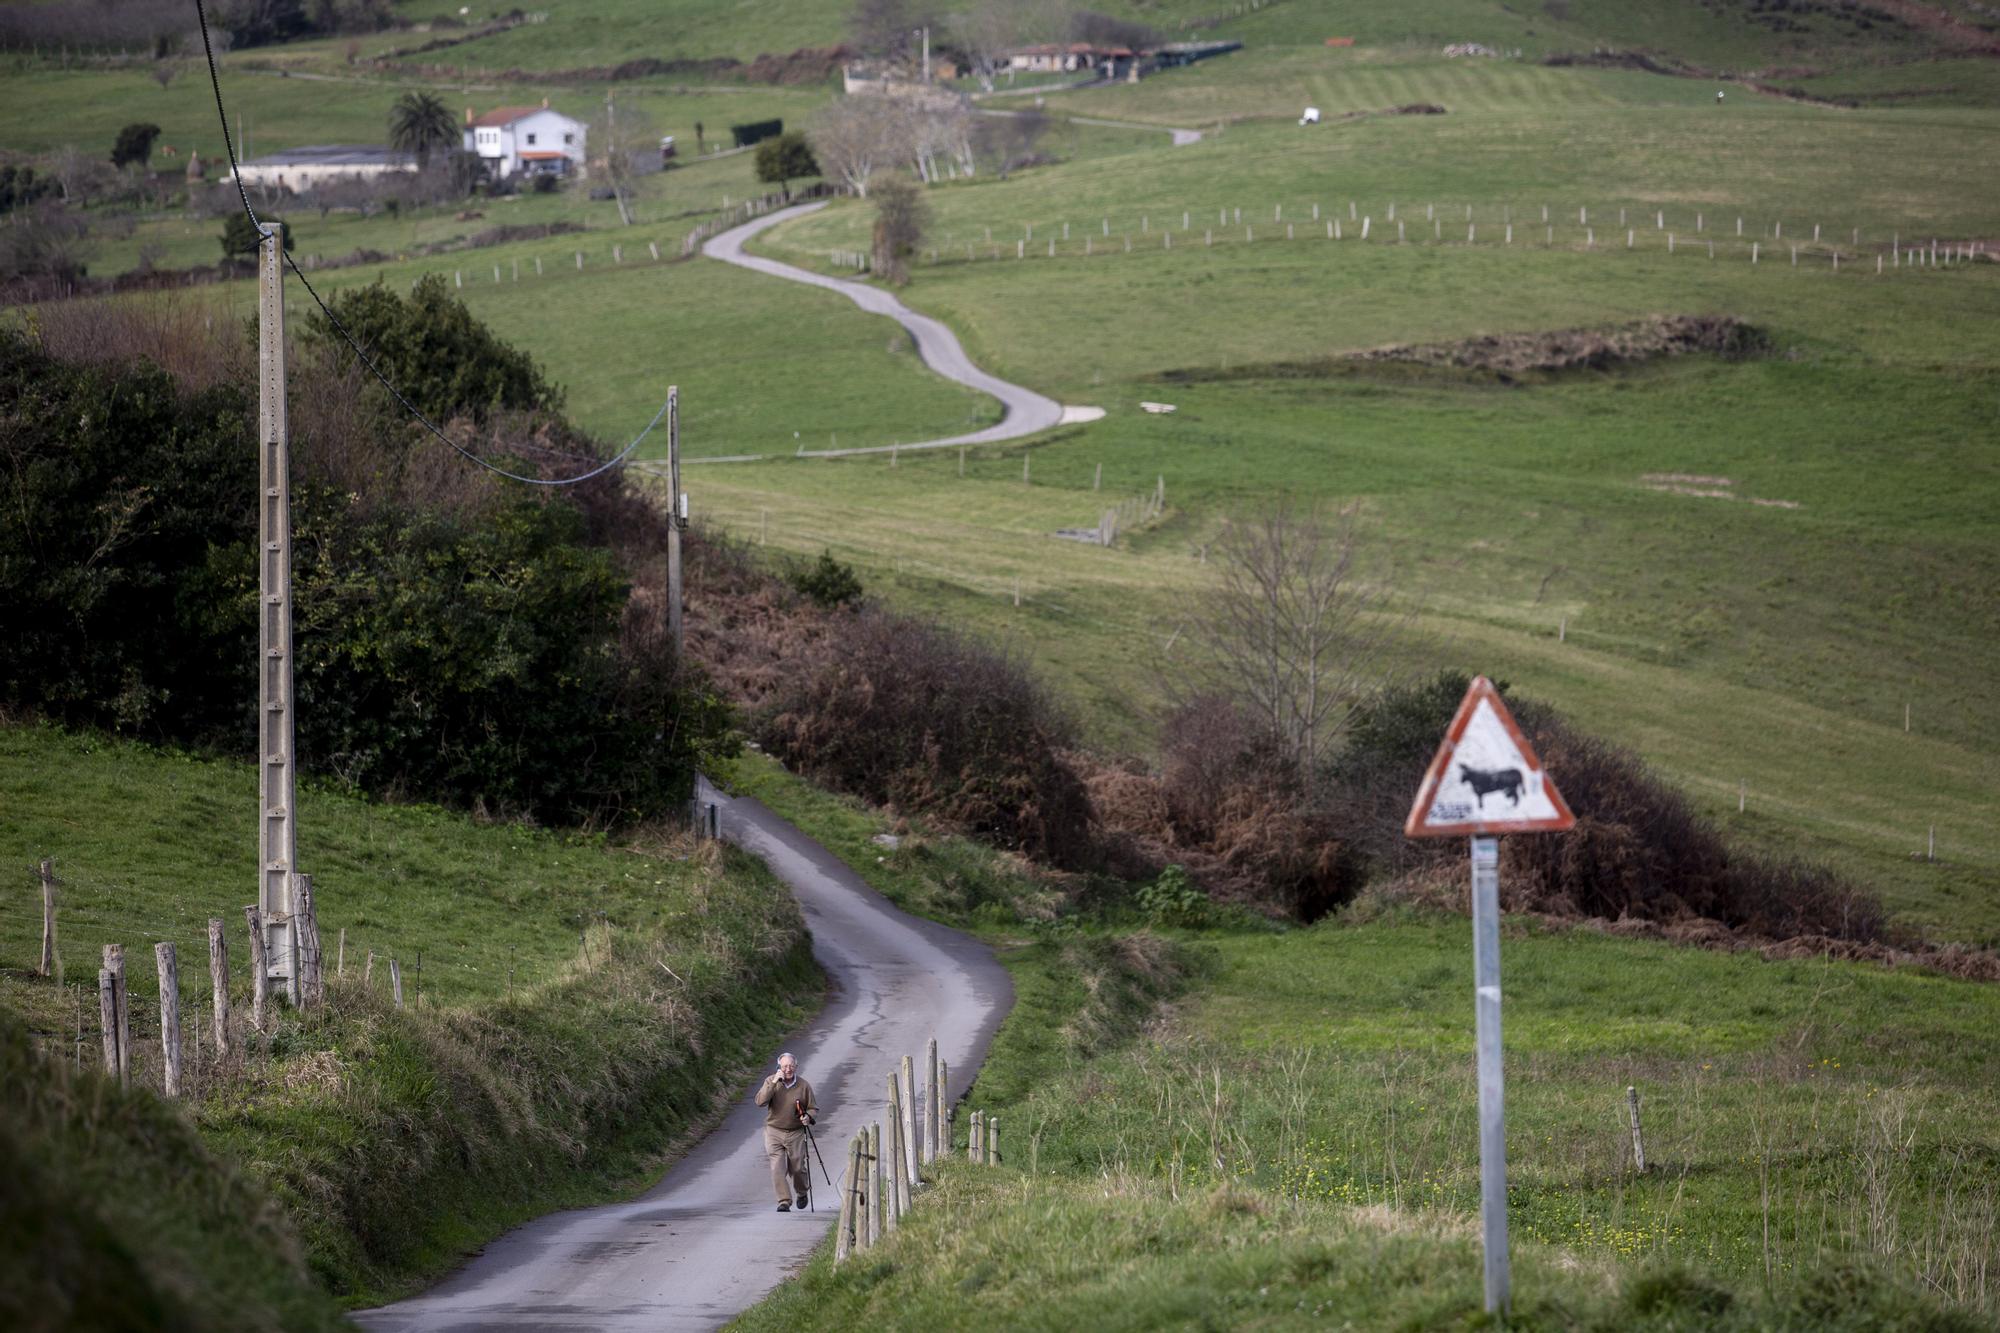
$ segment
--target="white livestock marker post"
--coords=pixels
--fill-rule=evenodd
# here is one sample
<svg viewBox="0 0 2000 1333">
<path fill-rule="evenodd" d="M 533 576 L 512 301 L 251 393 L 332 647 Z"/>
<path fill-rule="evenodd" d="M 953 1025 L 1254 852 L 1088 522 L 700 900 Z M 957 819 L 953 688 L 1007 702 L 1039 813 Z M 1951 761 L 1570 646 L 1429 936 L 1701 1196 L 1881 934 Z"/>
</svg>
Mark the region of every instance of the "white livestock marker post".
<svg viewBox="0 0 2000 1333">
<path fill-rule="evenodd" d="M 1504 1315 L 1511 1307 L 1508 1239 L 1499 956 L 1499 838 L 1501 834 L 1559 831 L 1573 827 L 1574 817 L 1492 684 L 1483 675 L 1472 682 L 1423 780 L 1404 829 L 1409 837 L 1470 836 L 1471 850 L 1481 1174 L 1485 1310 Z M 1492 812 L 1485 809 L 1487 798 L 1496 801 Z"/>
</svg>

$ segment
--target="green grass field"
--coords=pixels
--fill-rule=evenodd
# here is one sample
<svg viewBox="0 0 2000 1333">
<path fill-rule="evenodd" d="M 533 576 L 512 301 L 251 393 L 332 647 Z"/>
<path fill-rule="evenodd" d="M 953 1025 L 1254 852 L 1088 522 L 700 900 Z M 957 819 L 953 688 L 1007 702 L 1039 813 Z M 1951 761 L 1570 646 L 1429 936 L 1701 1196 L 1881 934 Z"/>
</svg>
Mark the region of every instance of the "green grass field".
<svg viewBox="0 0 2000 1333">
<path fill-rule="evenodd" d="M 33 1103 L 32 1138 L 0 1149 L 36 1153 L 35 1204 L 77 1235 L 73 1246 L 10 1235 L 1 1264 L 41 1252 L 58 1288 L 107 1263 L 130 1265 L 197 1312 L 190 1327 L 218 1322 L 217 1293 L 245 1289 L 250 1309 L 294 1310 L 253 1325 L 287 1327 L 413 1288 L 513 1224 L 552 1209 L 621 1197 L 650 1179 L 704 1128 L 726 1090 L 810 1005 L 770 1004 L 769 993 L 813 995 L 818 980 L 794 904 L 761 864 L 653 830 L 622 838 L 491 824 L 435 809 L 377 804 L 307 786 L 298 793 L 299 861 L 314 877 L 328 988 L 326 1008 L 302 1013 L 277 1000 L 262 1035 L 250 1029 L 250 967 L 242 905 L 257 896 L 255 767 L 30 726 L 0 726 L 0 863 L 12 868 L 0 898 L 0 1000 L 10 1071 L 32 1081 L 6 1093 Z M 135 1096 L 161 1087 L 160 994 L 152 945 L 177 945 L 184 1084 L 173 1136 L 148 1131 L 146 1113 L 100 1085 L 96 976 L 103 944 L 125 946 Z M 164 1145 L 181 1161 L 170 1183 L 107 1202 L 92 1201 L 107 1165 Z M 215 1053 L 206 941 L 209 918 L 223 920 L 230 954 L 231 1053 Z M 57 876 L 58 974 L 35 977 L 42 920 L 34 865 L 50 857 Z M 201 1221 L 208 1198 L 237 1197 L 255 1208 L 234 1230 Z M 61 1070 L 22 1071 L 29 1044 Z M 670 997 L 656 987 L 662 965 L 684 980 Z M 391 1003 L 391 961 L 400 967 L 405 1005 Z M 0 1309 L 20 1293 L 10 1273 L 0 1280 Z"/>
<path fill-rule="evenodd" d="M 1409 652 L 1502 674 L 1646 756 L 1758 846 L 1828 858 L 1881 888 L 1917 925 L 1977 940 L 2000 940 L 2000 847 L 1981 809 L 2000 732 L 1977 686 L 1993 669 L 1990 409 L 1995 384 L 1994 265 L 1873 269 L 1888 243 L 1991 236 L 2000 189 L 1962 163 L 1985 156 L 2000 126 L 1993 111 L 1962 107 L 1821 108 L 1740 93 L 1718 108 L 1704 83 L 1633 72 L 1443 59 L 1400 37 L 1338 52 L 1277 28 L 1247 51 L 1153 80 L 1050 97 L 1052 113 L 1230 127 L 1189 148 L 1144 132 L 1069 125 L 1051 139 L 1060 165 L 932 190 L 936 222 L 906 299 L 951 323 L 982 366 L 1111 416 L 1038 444 L 1025 487 L 1017 451 L 887 460 L 696 469 L 688 480 L 697 510 L 786 551 L 834 550 L 894 598 L 1027 643 L 1103 745 L 1144 752 L 1151 743 L 1160 655 L 1207 574 L 1198 557 L 1226 513 L 1276 492 L 1364 505 L 1375 567 L 1421 604 L 1426 641 Z M 322 286 L 456 273 L 472 311 L 545 361 L 581 423 L 611 441 L 627 439 L 679 382 L 690 457 L 907 442 L 990 421 L 991 406 L 925 373 L 893 330 L 836 299 L 706 263 L 652 267 L 645 243 L 673 254 L 687 228 L 753 187 L 745 157 L 702 162 L 646 181 L 635 229 L 613 228 L 611 204 L 537 197 L 402 218 L 295 217 L 302 253 L 404 252 L 501 222 L 581 219 L 588 234 L 318 274 Z M 1660 313 L 1730 313 L 1770 332 L 1776 355 L 1738 365 L 1699 360 L 1511 388 L 1451 374 L 1333 373 L 1324 358 L 1367 346 L 1617 322 Z M 771 235 L 767 250 L 808 266 L 866 246 L 867 209 L 839 204 Z M 1168 513 L 1104 552 L 1051 539 L 1163 479 Z M 142 243 L 205 261 L 215 224 L 162 219 L 104 247 L 106 271 L 132 261 Z M 1339 112 L 1432 100 L 1449 114 L 1290 125 L 1301 98 Z M 638 86 L 620 91 L 675 128 L 722 97 Z M 1661 475 L 1726 476 L 1732 500 L 1675 493 Z M 1440 4 L 1397 20 L 1451 28 L 1472 11 Z M 1319 21 L 1282 3 L 1244 16 L 1266 26 Z M 1574 23 L 1609 23 L 1617 6 L 1574 7 Z M 295 81 L 231 76 L 260 98 Z M 1911 861 L 1936 827 L 1942 860 Z M 1137 412 L 1140 399 L 1177 403 L 1173 417 Z M 222 293 L 247 315 L 248 289 Z"/>
<path fill-rule="evenodd" d="M 1478 1310 L 1478 1154 L 1469 932 L 1465 922 L 1371 902 L 1309 929 L 1132 933 L 1131 904 L 1035 927 L 1041 888 L 918 825 L 888 854 L 868 839 L 889 821 L 823 795 L 765 761 L 744 759 L 734 781 L 821 840 L 887 895 L 910 909 L 980 925 L 1016 977 L 1017 1005 L 956 1115 L 960 1147 L 969 1110 L 1000 1120 L 1006 1165 L 999 1175 L 953 1167 L 892 1247 L 836 1276 L 824 1261 L 753 1314 L 748 1327 L 774 1326 L 808 1305 L 839 1322 L 890 1322 L 959 1290 L 996 1326 L 1047 1326 L 1092 1310 L 1114 1327 L 1176 1323 L 1285 1326 L 1331 1309 L 1372 1328 L 1405 1317 L 1397 1300 L 1418 1301 L 1428 1327 Z M 1966 1313 L 1967 1329 L 1994 1315 L 2000 1186 L 1993 1124 L 1995 988 L 1917 971 L 1705 951 L 1511 921 L 1504 930 L 1510 1223 L 1524 1327 L 1635 1327 L 1647 1308 L 1618 1308 L 1650 1274 L 1676 1270 L 1737 1293 L 1746 1327 L 1882 1327 L 1891 1309 L 1923 1323 L 1912 1297 L 1887 1286 L 1865 1300 L 1871 1268 Z M 1343 1289 L 1338 1273 L 1378 1267 L 1412 1236 L 1451 1241 L 1421 1261 L 1422 1278 Z M 1363 1249 L 1310 1266 L 1294 1249 L 1327 1236 Z M 1624 1089 L 1640 1094 L 1646 1171 L 1636 1170 Z M 1717 1308 L 1689 1324 L 1715 1328 Z"/>
<path fill-rule="evenodd" d="M 1035 447 L 1025 487 L 1018 453 L 929 458 L 708 471 L 697 479 L 730 526 L 802 554 L 828 545 L 892 595 L 1027 643 L 1105 743 L 1147 748 L 1160 655 L 1205 576 L 1198 555 L 1225 514 L 1276 492 L 1364 505 L 1375 568 L 1419 602 L 1431 645 L 1419 652 L 1499 674 L 1645 755 L 1754 844 L 1831 860 L 1879 887 L 1913 921 L 1951 936 L 1998 939 L 2000 850 L 1980 813 L 1995 716 L 1980 695 L 2000 628 L 1980 590 L 1996 576 L 1985 516 L 1993 503 L 1994 265 L 1873 269 L 1890 239 L 1986 236 L 2000 193 L 1954 164 L 2000 128 L 1987 112 L 1833 111 L 1755 98 L 1718 111 L 1688 82 L 1635 74 L 1412 61 L 1357 71 L 1411 82 L 1371 89 L 1357 101 L 1485 92 L 1478 112 L 1319 127 L 1235 126 L 1217 139 L 934 191 L 938 264 L 920 267 L 905 299 L 951 322 L 982 365 L 1111 416 Z M 1736 314 L 1771 333 L 1775 355 L 1734 365 L 1705 359 L 1509 387 L 1475 375 L 1338 370 L 1326 358 L 1370 346 L 1603 324 L 1674 312 Z M 1169 513 L 1106 552 L 1051 539 L 1165 478 Z M 859 241 L 863 210 L 839 206 L 771 233 L 771 252 L 808 265 Z M 1723 477 L 1729 499 L 1675 493 L 1673 476 Z M 1934 824 L 1954 850 L 1939 864 L 1916 861 Z M 1176 403 L 1172 417 L 1137 412 L 1142 398 Z"/>
</svg>

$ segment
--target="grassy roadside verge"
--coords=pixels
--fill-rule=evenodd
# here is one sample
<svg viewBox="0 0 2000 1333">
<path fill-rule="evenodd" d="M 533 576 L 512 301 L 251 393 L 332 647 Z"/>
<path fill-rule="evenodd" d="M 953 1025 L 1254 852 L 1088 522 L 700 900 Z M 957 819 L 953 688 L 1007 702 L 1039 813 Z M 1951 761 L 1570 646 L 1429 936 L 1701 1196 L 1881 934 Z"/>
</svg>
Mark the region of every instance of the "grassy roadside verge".
<svg viewBox="0 0 2000 1333">
<path fill-rule="evenodd" d="M 970 1105 L 1002 1116 L 1012 1165 L 1001 1174 L 943 1172 L 939 1207 L 888 1248 L 835 1275 L 823 1258 L 739 1326 L 777 1327 L 809 1308 L 838 1323 L 913 1325 L 975 1292 L 973 1325 L 1047 1327 L 1091 1310 L 1108 1326 L 1272 1326 L 1344 1316 L 1372 1326 L 1479 1323 L 1476 1149 L 1468 953 L 1462 920 L 1371 903 L 1305 930 L 1129 931 L 1140 915 L 1129 906 L 1090 925 L 987 925 L 1021 997 L 971 1091 Z M 2000 1146 L 1990 1124 L 2000 991 L 1931 974 L 1806 959 L 1777 962 L 1515 922 L 1508 930 L 1510 1199 L 1524 1327 L 1976 1327 L 1992 1313 L 1991 1261 L 2000 1248 Z M 889 851 L 870 840 L 889 822 L 752 758 L 739 784 L 824 841 L 885 892 L 910 905 L 938 899 L 927 870 L 978 850 L 930 851 L 922 834 Z M 1641 1089 L 1649 1171 L 1634 1170 L 1622 1091 Z M 1370 1285 L 1376 1269 L 1409 1276 Z"/>
<path fill-rule="evenodd" d="M 0 730 L 0 864 L 58 855 L 60 953 L 70 982 L 94 972 L 100 943 L 124 942 L 132 986 L 133 1091 L 121 1094 L 85 1067 L 96 1062 L 95 997 L 80 1052 L 71 1048 L 82 990 L 30 975 L 40 914 L 28 895 L 10 891 L 0 916 L 0 1016 L 6 1028 L 5 1157 L 34 1163 L 35 1190 L 0 1200 L 0 1303 L 37 1290 L 37 1271 L 57 1273 L 53 1298 L 78 1303 L 31 1313 L 60 1327 L 86 1314 L 92 1283 L 58 1276 L 119 1268 L 189 1326 L 311 1327 L 418 1286 L 506 1227 L 551 1209 L 627 1195 L 707 1127 L 724 1095 L 803 1012 L 767 997 L 817 992 L 819 980 L 795 903 L 761 865 L 743 856 L 667 842 L 628 847 L 303 791 L 301 859 L 321 869 L 322 924 L 331 962 L 339 930 L 350 932 L 347 976 L 331 979 L 324 1013 L 281 1013 L 261 1036 L 247 1031 L 248 981 L 237 902 L 255 882 L 231 809 L 254 810 L 254 774 L 248 768 L 35 728 Z M 200 923 L 213 914 L 231 922 L 235 1054 L 184 1051 L 192 1092 L 178 1106 L 157 1102 L 159 1005 L 147 943 L 172 939 L 180 951 L 184 1043 L 209 1012 Z M 399 956 L 412 1003 L 397 1009 L 386 990 L 387 958 Z M 414 1002 L 413 943 L 432 949 L 423 1004 Z M 363 958 L 381 948 L 370 984 Z"/>
</svg>

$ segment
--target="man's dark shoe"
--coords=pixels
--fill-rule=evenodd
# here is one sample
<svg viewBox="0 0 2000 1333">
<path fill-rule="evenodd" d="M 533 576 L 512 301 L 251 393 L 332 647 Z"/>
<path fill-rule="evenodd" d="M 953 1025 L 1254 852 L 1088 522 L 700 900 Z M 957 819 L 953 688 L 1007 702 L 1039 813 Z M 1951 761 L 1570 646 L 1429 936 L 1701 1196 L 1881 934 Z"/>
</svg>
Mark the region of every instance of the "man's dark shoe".
<svg viewBox="0 0 2000 1333">
<path fill-rule="evenodd" d="M 796 1208 L 804 1209 L 809 1206 L 810 1200 L 808 1196 L 804 1195 L 799 1195 L 796 1200 Z"/>
<path fill-rule="evenodd" d="M 784 1201 L 779 1201 L 776 1205 L 776 1211 L 783 1212 L 791 1210 L 791 1203 Z"/>
</svg>

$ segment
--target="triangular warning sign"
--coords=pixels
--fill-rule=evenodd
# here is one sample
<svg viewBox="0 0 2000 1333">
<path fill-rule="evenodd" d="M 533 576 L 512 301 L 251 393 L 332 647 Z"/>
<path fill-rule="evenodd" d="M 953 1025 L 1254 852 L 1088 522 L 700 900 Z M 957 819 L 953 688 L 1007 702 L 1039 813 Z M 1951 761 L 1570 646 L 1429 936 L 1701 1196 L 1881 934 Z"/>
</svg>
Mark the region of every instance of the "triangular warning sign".
<svg viewBox="0 0 2000 1333">
<path fill-rule="evenodd" d="M 1405 826 L 1406 836 L 1486 836 L 1527 831 L 1560 831 L 1572 827 L 1576 820 L 1493 685 L 1483 675 L 1472 682 L 1423 780 Z"/>
</svg>

